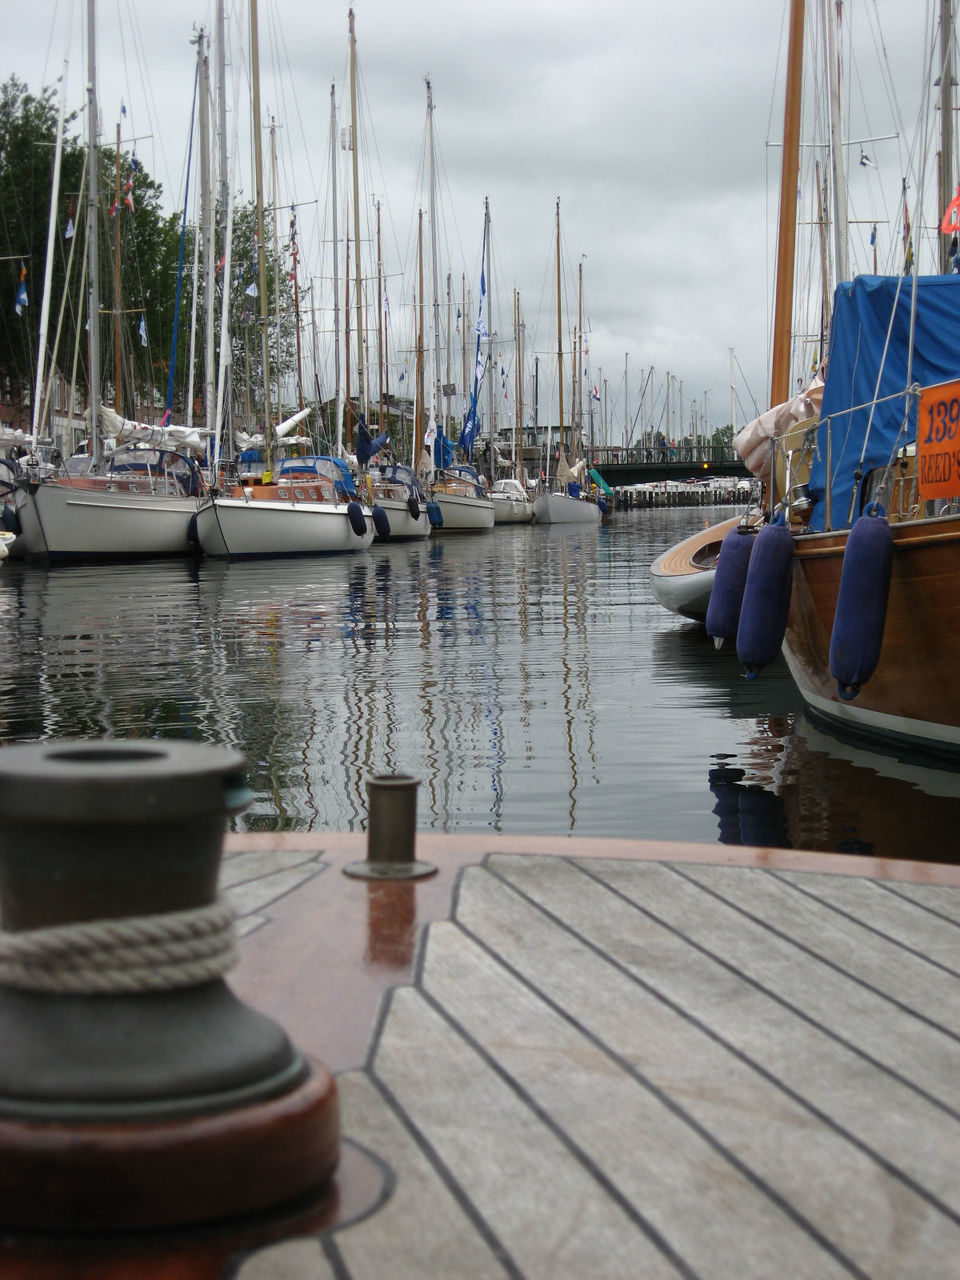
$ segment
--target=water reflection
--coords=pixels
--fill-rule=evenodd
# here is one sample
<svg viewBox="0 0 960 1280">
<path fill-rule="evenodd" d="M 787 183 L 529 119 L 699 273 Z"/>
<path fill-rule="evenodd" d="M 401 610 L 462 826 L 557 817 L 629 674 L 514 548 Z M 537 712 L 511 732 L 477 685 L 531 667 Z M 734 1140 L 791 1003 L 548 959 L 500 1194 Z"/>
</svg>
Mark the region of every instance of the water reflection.
<svg viewBox="0 0 960 1280">
<path fill-rule="evenodd" d="M 753 683 L 743 679 L 735 653 L 717 652 L 702 630 L 665 614 L 648 591 L 648 564 L 704 516 L 673 511 L 622 513 L 601 529 L 550 526 L 376 547 L 359 556 L 257 564 L 206 563 L 44 570 L 6 562 L 0 573 L 0 742 L 80 735 L 184 737 L 229 743 L 245 753 L 254 804 L 235 824 L 247 829 L 363 829 L 369 773 L 409 773 L 421 778 L 418 819 L 421 829 L 563 833 L 869 849 L 877 853 L 953 857 L 947 834 L 960 817 L 960 796 L 937 792 L 937 780 L 844 755 L 830 739 L 812 737 L 787 669 L 777 662 Z"/>
</svg>

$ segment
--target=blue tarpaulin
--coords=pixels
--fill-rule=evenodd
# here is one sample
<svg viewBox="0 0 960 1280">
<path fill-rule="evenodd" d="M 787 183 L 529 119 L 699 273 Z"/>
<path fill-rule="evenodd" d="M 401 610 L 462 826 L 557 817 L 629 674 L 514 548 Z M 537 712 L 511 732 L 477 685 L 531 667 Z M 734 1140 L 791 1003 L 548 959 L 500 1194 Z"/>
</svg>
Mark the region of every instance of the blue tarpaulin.
<svg viewBox="0 0 960 1280">
<path fill-rule="evenodd" d="M 831 432 L 830 453 L 833 526 L 844 525 L 860 465 L 865 478 L 870 469 L 885 466 L 901 446 L 916 441 L 917 403 L 912 397 L 906 431 L 901 434 L 907 402 L 908 363 L 912 278 L 863 276 L 836 287 L 828 363 L 820 419 L 817 453 L 811 469 L 809 489 L 814 502 L 809 528 L 823 529 L 827 475 L 827 430 Z M 918 277 L 913 363 L 908 375 L 912 383 L 925 387 L 960 378 L 960 275 Z M 853 516 L 860 514 L 859 493 Z M 863 453 L 869 423 L 869 440 Z"/>
</svg>

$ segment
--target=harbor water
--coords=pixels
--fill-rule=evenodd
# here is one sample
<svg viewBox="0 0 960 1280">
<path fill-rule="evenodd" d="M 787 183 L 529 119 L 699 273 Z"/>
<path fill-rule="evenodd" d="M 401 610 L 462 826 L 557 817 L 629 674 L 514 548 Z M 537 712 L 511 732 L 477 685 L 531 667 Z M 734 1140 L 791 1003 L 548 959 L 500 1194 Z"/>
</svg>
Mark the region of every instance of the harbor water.
<svg viewBox="0 0 960 1280">
<path fill-rule="evenodd" d="M 733 508 L 620 511 L 601 529 L 562 526 L 502 527 L 482 535 L 437 535 L 419 544 L 387 543 L 353 556 L 240 564 L 201 562 L 51 569 L 8 561 L 0 569 L 0 743 L 80 736 L 159 737 L 225 743 L 244 752 L 253 805 L 232 821 L 237 830 L 359 831 L 365 828 L 367 775 L 404 772 L 420 779 L 417 820 L 420 830 L 623 837 L 765 845 L 955 862 L 960 813 L 958 775 L 850 746 L 810 725 L 783 661 L 747 681 L 734 653 L 716 649 L 701 628 L 668 613 L 652 599 L 648 566 L 663 549 Z"/>
</svg>

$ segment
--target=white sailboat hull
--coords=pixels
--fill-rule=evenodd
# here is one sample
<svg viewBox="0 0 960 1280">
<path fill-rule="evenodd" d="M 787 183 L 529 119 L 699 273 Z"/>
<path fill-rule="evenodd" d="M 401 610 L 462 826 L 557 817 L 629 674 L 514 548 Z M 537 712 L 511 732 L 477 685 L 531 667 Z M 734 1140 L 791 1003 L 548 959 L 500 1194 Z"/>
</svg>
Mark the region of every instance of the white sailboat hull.
<svg viewBox="0 0 960 1280">
<path fill-rule="evenodd" d="M 199 503 L 196 497 L 133 492 L 102 487 L 88 488 L 61 481 L 45 481 L 19 495 L 17 506 L 22 532 L 24 554 L 49 561 L 141 559 L 195 555 L 196 543 L 190 527 Z"/>
<path fill-rule="evenodd" d="M 362 535 L 354 532 L 346 503 L 316 503 L 261 499 L 249 500 L 242 497 L 219 497 L 208 499 L 200 505 L 197 515 L 197 535 L 202 553 L 215 558 L 242 559 L 323 555 L 360 551 L 369 547 L 374 538 L 374 527 L 370 511 L 364 507 L 366 530 Z"/>
<path fill-rule="evenodd" d="M 539 494 L 534 503 L 534 517 L 537 523 L 569 523 L 599 525 L 601 519 L 601 513 L 597 503 L 557 492 Z"/>
<path fill-rule="evenodd" d="M 492 499 L 434 491 L 433 499 L 439 507 L 443 518 L 443 524 L 437 528 L 437 532 L 459 532 L 492 530 L 494 523 L 494 504 Z"/>
<path fill-rule="evenodd" d="M 429 536 L 431 528 L 425 502 L 418 501 L 419 516 L 414 517 L 405 498 L 375 498 L 377 505 L 384 509 L 390 524 L 390 541 L 424 538 Z M 376 540 L 380 540 L 377 534 Z"/>
<path fill-rule="evenodd" d="M 494 506 L 494 525 L 507 524 L 530 523 L 534 520 L 534 504 L 530 500 L 494 494 L 492 498 Z"/>
</svg>

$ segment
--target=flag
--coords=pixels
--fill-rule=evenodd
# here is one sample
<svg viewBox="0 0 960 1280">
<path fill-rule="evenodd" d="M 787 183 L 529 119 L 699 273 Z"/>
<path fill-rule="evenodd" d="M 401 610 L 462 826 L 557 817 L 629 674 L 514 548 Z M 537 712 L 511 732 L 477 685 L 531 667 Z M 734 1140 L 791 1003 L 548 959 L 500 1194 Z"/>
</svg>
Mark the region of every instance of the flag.
<svg viewBox="0 0 960 1280">
<path fill-rule="evenodd" d="M 74 214 L 74 205 L 71 198 L 69 205 L 67 225 L 64 233 L 65 239 L 71 238 L 75 235 Z"/>
<path fill-rule="evenodd" d="M 424 435 L 424 445 L 427 449 L 431 448 L 436 438 L 436 425 L 435 420 L 431 417 L 428 422 Z"/>
<path fill-rule="evenodd" d="M 134 204 L 132 188 L 133 188 L 133 175 L 137 167 L 135 157 L 131 157 L 130 170 L 126 183 L 125 190 L 125 203 L 133 213 L 134 208 Z"/>
<path fill-rule="evenodd" d="M 859 160 L 860 167 L 867 167 L 876 168 L 875 164 L 869 156 L 861 148 Z"/>
<path fill-rule="evenodd" d="M 141 343 L 142 346 L 146 347 L 148 343 L 145 321 L 143 314 L 140 318 L 138 331 Z"/>
<path fill-rule="evenodd" d="M 483 266 L 481 269 L 480 292 L 480 298 L 476 330 L 478 337 L 485 340 L 491 338 L 483 318 L 483 307 L 486 293 L 485 274 Z"/>
<path fill-rule="evenodd" d="M 380 433 L 376 438 L 372 437 L 370 432 L 362 415 L 361 414 L 358 421 L 356 451 L 357 462 L 364 467 L 387 443 L 387 432 Z"/>
<path fill-rule="evenodd" d="M 595 401 L 600 402 L 600 397 L 598 389 L 595 384 L 592 389 L 592 399 Z"/>
<path fill-rule="evenodd" d="M 876 245 L 877 229 L 876 224 L 874 224 L 871 231 L 870 240 L 870 244 L 872 248 Z"/>
<path fill-rule="evenodd" d="M 226 255 L 226 251 L 225 249 L 216 267 L 216 273 L 219 274 L 223 269 L 225 265 Z"/>
<path fill-rule="evenodd" d="M 125 103 L 123 99 L 121 99 L 121 113 L 122 117 L 126 117 L 127 113 L 127 109 Z"/>
<path fill-rule="evenodd" d="M 16 295 L 15 306 L 15 311 L 18 316 L 22 315 L 23 308 L 28 305 L 28 298 L 25 283 L 27 272 L 25 265 L 21 260 L 19 288 Z"/>
<path fill-rule="evenodd" d="M 109 211 L 109 216 L 112 217 L 116 216 L 117 208 L 117 204 L 115 199 L 111 205 Z"/>
<path fill-rule="evenodd" d="M 258 289 L 257 284 L 258 283 L 254 282 L 249 285 L 245 291 L 246 295 L 253 297 L 256 297 L 258 294 Z"/>
</svg>

